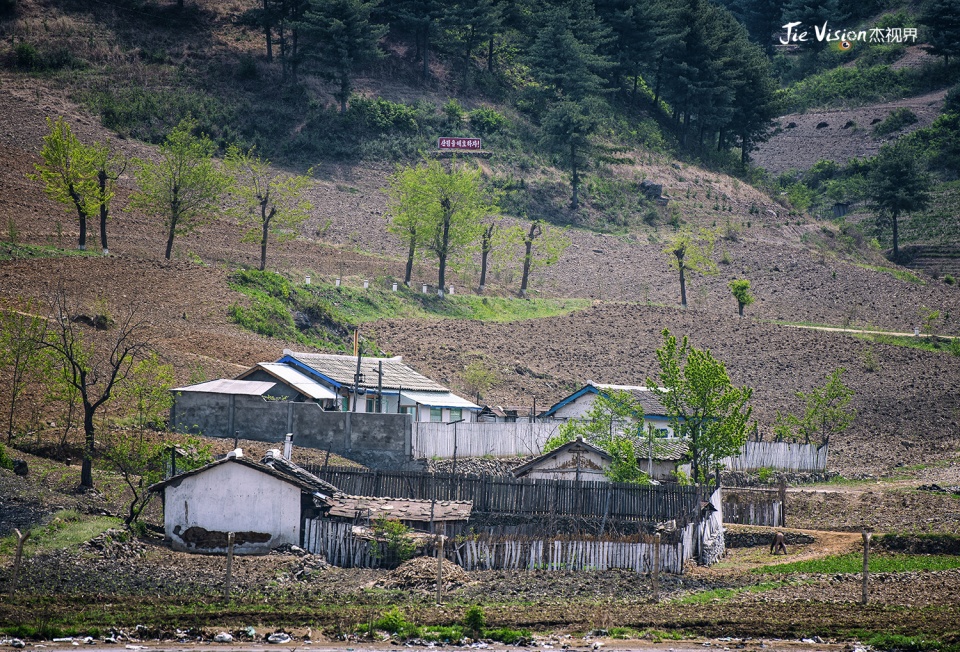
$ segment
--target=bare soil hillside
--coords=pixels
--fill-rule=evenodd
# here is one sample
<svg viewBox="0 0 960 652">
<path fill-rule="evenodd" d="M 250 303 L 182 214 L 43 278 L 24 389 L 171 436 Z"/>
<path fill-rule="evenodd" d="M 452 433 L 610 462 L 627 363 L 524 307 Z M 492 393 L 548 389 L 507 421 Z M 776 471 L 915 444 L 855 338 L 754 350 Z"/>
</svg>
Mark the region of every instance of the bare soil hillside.
<svg viewBox="0 0 960 652">
<path fill-rule="evenodd" d="M 946 92 L 942 90 L 915 97 L 854 108 L 833 109 L 784 115 L 779 120 L 779 127 L 774 135 L 751 155 L 755 163 L 775 176 L 791 170 L 806 170 L 822 159 L 832 160 L 842 164 L 851 159 L 875 156 L 882 145 L 902 135 L 933 124 L 942 107 Z M 898 132 L 880 137 L 873 135 L 873 128 L 898 108 L 909 108 L 919 120 Z"/>
</svg>

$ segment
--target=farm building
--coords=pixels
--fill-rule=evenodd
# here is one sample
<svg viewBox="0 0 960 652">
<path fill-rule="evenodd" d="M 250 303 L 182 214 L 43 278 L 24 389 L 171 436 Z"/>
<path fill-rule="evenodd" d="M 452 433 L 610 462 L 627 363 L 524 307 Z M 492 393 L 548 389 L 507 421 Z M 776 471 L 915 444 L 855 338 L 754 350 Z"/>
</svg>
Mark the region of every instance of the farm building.
<svg viewBox="0 0 960 652">
<path fill-rule="evenodd" d="M 478 414 L 476 420 L 480 422 L 493 423 L 527 423 L 534 420 L 534 409 L 530 406 L 497 406 L 485 405 Z"/>
<path fill-rule="evenodd" d="M 333 486 L 281 458 L 277 451 L 272 451 L 261 463 L 245 458 L 239 448 L 223 458 L 201 467 L 171 477 L 151 486 L 148 490 L 162 494 L 165 536 L 174 549 L 192 552 L 224 552 L 228 546 L 228 532 L 234 532 L 234 550 L 239 554 L 264 554 L 283 544 L 302 545 L 302 526 L 306 519 L 316 518 L 328 509 L 330 497 L 336 491 Z"/>
<path fill-rule="evenodd" d="M 584 416 L 591 408 L 598 395 L 606 393 L 621 391 L 629 393 L 642 407 L 644 414 L 644 432 L 649 427 L 653 427 L 658 437 L 673 437 L 673 428 L 666 410 L 660 402 L 655 394 L 643 386 L 602 384 L 590 382 L 579 390 L 571 394 L 553 405 L 540 416 L 544 418 L 553 419 L 564 421 Z"/>
<path fill-rule="evenodd" d="M 513 469 L 512 474 L 518 478 L 541 479 L 558 479 L 582 481 L 608 481 L 604 471 L 612 462 L 611 455 L 579 438 Z"/>
</svg>

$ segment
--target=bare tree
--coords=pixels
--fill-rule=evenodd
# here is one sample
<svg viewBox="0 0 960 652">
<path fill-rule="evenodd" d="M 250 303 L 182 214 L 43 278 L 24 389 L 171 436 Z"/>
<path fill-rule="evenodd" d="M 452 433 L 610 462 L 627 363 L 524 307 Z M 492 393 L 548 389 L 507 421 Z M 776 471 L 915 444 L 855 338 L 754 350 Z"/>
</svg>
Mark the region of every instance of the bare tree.
<svg viewBox="0 0 960 652">
<path fill-rule="evenodd" d="M 82 403 L 85 442 L 80 487 L 93 488 L 92 464 L 95 447 L 95 427 L 94 418 L 98 410 L 110 399 L 116 385 L 127 377 L 135 361 L 145 353 L 148 345 L 145 335 L 145 323 L 140 317 L 136 308 L 129 309 L 115 320 L 104 314 L 92 319 L 76 314 L 64 288 L 59 286 L 51 301 L 51 314 L 45 336 L 40 342 L 40 346 L 50 351 L 63 362 L 66 372 L 66 383 L 78 391 Z"/>
</svg>

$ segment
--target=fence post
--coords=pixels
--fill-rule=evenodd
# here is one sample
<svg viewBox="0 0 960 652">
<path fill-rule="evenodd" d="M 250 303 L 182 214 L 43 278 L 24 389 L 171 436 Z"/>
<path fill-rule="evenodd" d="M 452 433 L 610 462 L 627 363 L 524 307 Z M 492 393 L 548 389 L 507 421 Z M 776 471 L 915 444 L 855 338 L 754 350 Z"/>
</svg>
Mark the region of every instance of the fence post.
<svg viewBox="0 0 960 652">
<path fill-rule="evenodd" d="M 443 546 L 444 548 L 444 535 L 439 535 L 439 545 L 437 559 L 437 604 L 442 605 L 442 591 L 443 587 L 442 572 L 442 563 L 444 555 Z"/>
<path fill-rule="evenodd" d="M 779 496 L 781 504 L 781 510 L 780 527 L 786 527 L 786 483 L 785 478 L 781 475 L 779 485 Z"/>
<path fill-rule="evenodd" d="M 14 529 L 14 532 L 17 538 L 17 543 L 10 591 L 11 595 L 15 593 L 17 589 L 19 572 L 22 558 L 23 547 L 26 540 L 31 536 L 31 532 L 28 530 L 25 534 L 21 534 L 20 529 Z"/>
<path fill-rule="evenodd" d="M 226 574 L 224 586 L 224 600 L 229 602 L 230 595 L 232 575 L 233 556 L 234 550 L 235 532 L 229 532 L 227 536 L 227 559 Z"/>
<path fill-rule="evenodd" d="M 652 573 L 653 594 L 655 602 L 659 602 L 659 579 L 660 557 L 661 534 L 659 532 L 655 534 L 654 541 L 654 557 Z"/>
<path fill-rule="evenodd" d="M 862 530 L 863 546 L 863 561 L 862 584 L 862 588 L 861 605 L 867 605 L 868 601 L 869 552 L 871 533 L 868 529 L 864 529 Z"/>
</svg>

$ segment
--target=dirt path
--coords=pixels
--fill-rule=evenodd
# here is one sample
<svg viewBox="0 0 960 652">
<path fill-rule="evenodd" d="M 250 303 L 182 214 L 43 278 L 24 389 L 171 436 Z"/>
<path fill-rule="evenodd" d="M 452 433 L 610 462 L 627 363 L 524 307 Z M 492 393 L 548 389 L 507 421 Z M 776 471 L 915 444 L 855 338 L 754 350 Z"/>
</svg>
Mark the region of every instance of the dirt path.
<svg viewBox="0 0 960 652">
<path fill-rule="evenodd" d="M 845 328 L 839 327 L 792 324 L 779 324 L 788 327 L 815 330 L 829 332 L 851 333 L 860 334 L 883 335 L 928 338 L 954 339 L 958 336 L 909 332 L 883 331 Z"/>
</svg>

